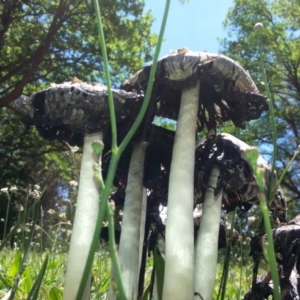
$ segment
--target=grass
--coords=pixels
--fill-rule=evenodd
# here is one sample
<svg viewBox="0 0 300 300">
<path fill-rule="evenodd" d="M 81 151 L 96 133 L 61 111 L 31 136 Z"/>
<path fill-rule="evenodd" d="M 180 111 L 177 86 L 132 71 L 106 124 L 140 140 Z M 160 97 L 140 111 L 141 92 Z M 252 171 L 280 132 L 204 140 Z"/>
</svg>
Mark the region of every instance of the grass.
<svg viewBox="0 0 300 300">
<path fill-rule="evenodd" d="M 50 227 L 46 231 L 37 225 L 24 221 L 19 227 L 15 234 L 15 238 L 14 249 L 6 248 L 2 249 L 0 260 L 0 299 L 9 299 L 8 293 L 17 282 L 17 288 L 13 299 L 49 299 L 51 300 L 62 299 L 69 238 L 69 225 L 68 220 L 63 220 Z M 250 287 L 251 283 L 252 271 L 251 261 L 248 257 L 240 256 L 233 253 L 233 258 L 228 273 L 226 291 L 224 299 L 240 299 Z M 91 249 L 92 277 L 92 286 L 90 299 L 106 299 L 106 295 L 109 287 L 111 268 L 111 261 L 107 246 L 101 246 L 95 253 L 93 260 L 93 249 Z M 113 148 L 114 160 L 111 169 L 114 169 L 119 157 L 131 138 L 147 107 L 146 103 L 143 107 L 144 112 L 139 117 L 137 124 L 130 133 L 127 138 L 117 146 L 116 135 L 116 130 L 113 129 Z M 219 260 L 217 274 L 217 279 L 214 288 L 214 299 L 218 297 L 220 283 L 223 269 L 223 259 Z M 45 266 L 45 271 L 38 294 L 34 297 L 29 297 L 32 293 L 33 288 L 39 281 L 41 271 Z M 152 258 L 148 258 L 145 285 L 145 287 L 149 284 L 151 275 L 151 269 L 153 264 Z M 102 200 L 106 203 L 109 194 L 111 182 L 106 182 L 106 193 Z M 97 244 L 97 237 L 101 228 L 95 231 L 95 244 Z M 149 101 L 151 89 L 148 90 L 145 103 Z M 102 212 L 102 220 L 104 219 L 105 211 L 105 205 Z M 114 118 L 113 106 L 111 109 L 112 121 Z M 159 48 L 156 52 L 155 58 L 158 58 Z M 152 68 L 151 72 L 153 76 L 156 70 Z M 109 178 L 112 181 L 113 176 L 112 171 Z M 269 250 L 274 256 L 274 249 Z M 102 221 L 99 221 L 98 227 L 102 225 Z M 276 272 L 276 266 L 274 262 L 273 267 Z M 274 133 L 274 139 L 276 142 L 276 133 Z M 272 113 L 272 118 L 274 122 L 274 113 Z M 241 259 L 247 261 L 242 264 Z M 159 37 L 162 40 L 163 33 Z M 107 80 L 109 83 L 109 76 L 107 75 Z M 268 213 L 265 208 L 267 217 L 268 219 Z M 16 281 L 18 275 L 20 280 Z M 100 22 L 98 27 L 102 27 Z M 108 64 L 106 68 L 108 74 Z M 274 141 L 274 150 L 276 144 Z M 261 62 L 263 61 L 261 54 Z M 102 38 L 104 42 L 103 33 Z"/>
<path fill-rule="evenodd" d="M 38 299 L 62 299 L 65 272 L 67 259 L 67 255 L 65 250 L 59 247 L 57 250 L 50 252 L 49 260 L 39 294 Z M 110 276 L 110 262 L 107 247 L 103 247 L 101 251 L 96 252 L 93 264 L 93 285 L 91 291 L 91 299 L 105 299 L 105 296 L 108 289 Z M 22 251 L 18 250 L 11 250 L 6 248 L 1 252 L 0 265 L 0 298 L 2 299 L 9 291 L 12 287 L 21 262 Z M 23 273 L 14 299 L 27 299 L 31 289 L 38 276 L 47 252 L 42 252 L 34 250 L 30 252 L 25 269 Z"/>
<path fill-rule="evenodd" d="M 62 299 L 64 278 L 67 259 L 66 251 L 63 247 L 59 247 L 54 251 L 49 251 L 49 260 L 43 282 L 42 282 L 38 299 L 43 300 L 49 299 L 50 300 Z M 93 276 L 91 292 L 91 299 L 106 299 L 106 294 L 109 286 L 110 274 L 111 270 L 108 247 L 103 244 L 95 254 L 95 258 L 93 262 L 92 272 Z M 244 295 L 251 285 L 252 267 L 248 262 L 241 270 L 239 262 L 240 258 L 236 255 L 234 258 L 235 264 L 231 265 L 228 277 L 225 299 L 239 299 L 239 294 Z M 0 259 L 0 299 L 2 299 L 11 288 L 21 260 L 22 250 L 18 249 L 3 248 Z M 27 299 L 31 288 L 36 279 L 41 268 L 47 252 L 33 250 L 30 252 L 25 269 L 23 273 L 14 299 L 19 300 Z M 217 298 L 219 284 L 222 276 L 223 261 L 221 260 L 218 264 L 217 278 L 214 290 L 214 299 Z M 145 286 L 149 285 L 151 274 L 151 270 L 153 263 L 152 257 L 149 257 L 147 263 Z M 242 271 L 242 284 L 240 287 L 240 274 Z"/>
</svg>

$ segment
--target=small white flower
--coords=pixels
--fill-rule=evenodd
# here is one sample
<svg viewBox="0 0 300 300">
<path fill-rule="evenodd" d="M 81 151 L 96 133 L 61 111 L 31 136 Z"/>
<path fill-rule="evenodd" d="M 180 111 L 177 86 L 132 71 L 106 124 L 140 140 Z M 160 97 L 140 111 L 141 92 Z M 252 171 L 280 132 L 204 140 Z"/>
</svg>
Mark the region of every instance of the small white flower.
<svg viewBox="0 0 300 300">
<path fill-rule="evenodd" d="M 34 190 L 39 191 L 40 191 L 40 186 L 36 184 L 35 186 L 34 184 Z"/>
<path fill-rule="evenodd" d="M 56 211 L 52 209 L 50 209 L 46 212 L 51 215 L 52 215 L 56 213 Z"/>
<path fill-rule="evenodd" d="M 41 192 L 36 189 L 33 189 L 35 190 L 31 192 L 30 195 L 35 199 L 39 199 L 41 195 Z"/>
<path fill-rule="evenodd" d="M 71 151 L 72 153 L 76 153 L 79 149 L 79 147 L 75 146 L 73 147 L 71 147 Z"/>
<path fill-rule="evenodd" d="M 249 218 L 248 216 L 248 220 L 250 223 L 254 223 L 256 219 L 254 216 L 250 216 Z"/>
<path fill-rule="evenodd" d="M 65 220 L 67 216 L 66 217 L 66 213 L 61 213 L 60 212 L 59 217 L 61 220 Z"/>
<path fill-rule="evenodd" d="M 264 27 L 262 23 L 260 22 L 256 23 L 254 26 L 254 30 L 259 33 L 263 30 Z"/>
<path fill-rule="evenodd" d="M 0 189 L 1 192 L 9 194 L 8 193 L 8 187 L 7 187 Z"/>
<path fill-rule="evenodd" d="M 24 211 L 24 207 L 20 204 L 19 205 L 18 203 L 16 207 L 18 211 Z"/>
<path fill-rule="evenodd" d="M 78 182 L 74 180 L 73 180 L 69 181 L 69 183 L 70 187 L 74 187 L 78 186 Z"/>
<path fill-rule="evenodd" d="M 15 186 L 17 185 L 12 185 L 14 186 L 11 186 L 10 190 L 11 192 L 16 191 L 19 189 Z"/>
<path fill-rule="evenodd" d="M 1 218 L 0 221 L 3 222 L 6 220 L 3 218 Z"/>
</svg>

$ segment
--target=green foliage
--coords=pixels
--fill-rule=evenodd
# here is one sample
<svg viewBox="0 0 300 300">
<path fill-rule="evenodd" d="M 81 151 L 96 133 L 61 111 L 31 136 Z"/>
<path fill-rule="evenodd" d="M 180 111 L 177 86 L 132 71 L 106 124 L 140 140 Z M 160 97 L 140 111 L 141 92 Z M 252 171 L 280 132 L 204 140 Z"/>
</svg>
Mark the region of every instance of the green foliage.
<svg viewBox="0 0 300 300">
<path fill-rule="evenodd" d="M 18 300 L 33 299 L 38 299 L 61 300 L 63 295 L 63 281 L 66 265 L 66 251 L 57 250 L 49 252 L 49 254 L 35 251 L 31 252 L 28 258 L 28 263 L 22 276 L 14 299 Z M 106 252 L 106 247 L 103 246 L 96 254 L 93 266 L 93 281 L 91 293 L 91 299 L 105 299 L 108 290 L 110 277 L 110 264 L 108 256 Z M 16 262 L 16 268 L 20 268 L 22 252 L 16 250 L 12 250 L 4 249 L 1 253 L 0 264 L 1 262 L 0 277 L 0 299 L 12 288 L 15 277 L 17 273 L 10 273 L 12 262 Z M 32 290 L 34 290 L 37 298 L 33 298 Z M 39 288 L 36 287 L 37 284 L 41 284 Z M 48 263 L 46 263 L 48 258 Z"/>
<path fill-rule="evenodd" d="M 103 81 L 103 62 L 97 32 L 94 7 L 90 1 L 83 0 L 41 1 L 31 0 L 25 1 L 17 0 L 12 2 L 6 1 L 0 3 L 0 57 L 6 57 L 0 63 L 0 107 L 5 105 L 23 95 L 28 96 L 32 93 L 47 87 L 53 82 L 58 83 L 71 80 L 74 76 L 86 81 Z M 21 117 L 6 108 L 1 108 L 0 116 L 0 188 L 8 187 L 15 185 L 25 190 L 29 184 L 38 184 L 43 187 L 47 186 L 43 208 L 48 211 L 62 196 L 59 186 L 67 196 L 66 181 L 78 180 L 76 169 L 73 161 L 80 162 L 80 154 L 69 155 L 68 146 L 55 141 L 49 142 L 40 137 L 36 129 L 24 126 L 21 121 Z M 110 70 L 114 86 L 121 82 L 125 77 L 141 68 L 144 62 L 151 60 L 152 48 L 156 42 L 156 36 L 150 33 L 150 29 L 153 19 L 150 13 L 143 13 L 144 1 L 114 1 L 113 6 L 110 0 L 100 0 L 103 17 L 103 25 L 105 34 L 107 38 L 107 52 L 110 59 Z M 6 196 L 0 193 L 0 219 L 5 217 L 7 202 Z M 17 193 L 12 199 L 12 205 L 20 204 L 24 205 L 24 201 Z M 16 214 L 12 215 L 15 211 L 10 209 L 8 224 L 9 229 Z M 0 222 L 0 239 L 3 232 L 3 224 Z"/>
<path fill-rule="evenodd" d="M 0 81 L 2 85 L 0 92 L 0 107 L 20 96 L 22 92 L 28 95 L 52 82 L 65 82 L 76 76 L 87 81 L 103 78 L 101 53 L 98 46 L 94 7 L 90 1 L 80 0 L 64 0 L 56 2 L 30 0 L 26 1 L 17 0 L 12 2 L 0 2 L 1 19 L 0 36 L 0 56 L 6 58 L 0 62 Z M 111 72 L 115 82 L 122 80 L 129 72 L 138 70 L 144 62 L 150 59 L 152 47 L 156 41 L 156 37 L 150 34 L 150 26 L 153 19 L 149 13 L 143 14 L 144 1 L 116 1 L 112 4 L 109 0 L 101 0 L 101 5 L 103 13 L 105 34 L 108 38 L 107 49 L 111 62 Z"/>
<path fill-rule="evenodd" d="M 66 254 L 58 250 L 49 252 L 49 261 L 41 285 L 38 299 L 61 300 L 63 293 L 63 278 L 66 264 Z M 225 299 L 239 299 L 238 295 L 244 295 L 250 286 L 252 272 L 252 268 L 249 261 L 246 266 L 239 265 L 240 258 L 235 252 L 233 253 L 235 262 L 231 265 L 228 277 Z M 111 268 L 109 258 L 106 252 L 106 247 L 103 246 L 100 251 L 96 252 L 93 268 L 93 279 L 91 291 L 91 299 L 105 299 L 109 287 L 110 273 Z M 21 253 L 16 250 L 9 250 L 5 249 L 1 254 L 0 262 L 2 267 L 0 270 L 0 297 L 2 298 L 10 289 L 13 283 L 14 275 L 9 274 L 12 260 L 17 256 L 21 257 Z M 40 252 L 32 251 L 28 259 L 28 271 L 25 272 L 32 284 L 37 280 L 40 271 L 46 258 L 45 254 Z M 18 300 L 28 298 L 28 292 L 24 282 L 25 274 L 21 279 L 15 299 Z M 218 289 L 222 274 L 222 267 L 223 261 L 221 259 L 218 265 L 218 271 L 214 291 L 214 299 L 217 299 Z M 153 264 L 153 259 L 148 257 L 146 273 L 150 275 Z M 239 285 L 240 280 L 240 273 L 242 277 L 241 286 Z M 145 290 L 145 294 L 149 291 Z M 262 274 L 263 270 L 259 272 Z"/>
<path fill-rule="evenodd" d="M 260 33 L 263 45 L 264 57 L 264 62 L 266 73 L 274 100 L 274 105 L 277 135 L 278 154 L 276 166 L 282 169 L 286 166 L 295 153 L 300 142 L 299 136 L 300 130 L 300 113 L 299 109 L 300 93 L 300 71 L 299 67 L 300 57 L 299 23 L 300 25 L 299 5 L 298 1 L 276 0 L 271 1 L 261 0 L 257 1 L 235 0 L 234 5 L 230 10 L 224 24 L 230 36 L 222 41 L 223 52 L 240 62 L 246 69 L 250 70 L 252 76 L 257 84 L 260 91 L 264 92 L 265 88 L 259 62 L 259 43 L 257 34 L 254 30 L 254 25 L 258 22 L 263 23 L 263 29 Z M 253 144 L 253 140 L 262 147 L 264 154 L 272 154 L 272 139 L 271 122 L 267 116 L 263 116 L 260 120 L 251 123 L 247 130 L 240 135 L 242 139 Z M 299 158 L 293 164 L 283 181 L 283 185 L 291 200 L 299 199 L 300 194 L 300 177 L 296 171 L 299 167 Z"/>
<path fill-rule="evenodd" d="M 38 296 L 40 288 L 43 278 L 44 277 L 48 262 L 48 253 L 46 253 L 46 256 L 42 266 L 36 280 L 29 293 L 28 300 L 34 300 L 38 299 Z M 29 286 L 31 287 L 31 283 Z M 30 276 L 27 277 L 30 278 Z"/>
<path fill-rule="evenodd" d="M 157 245 L 154 250 L 153 256 L 154 262 L 155 273 L 157 285 L 158 295 L 159 295 L 159 299 L 162 299 L 163 291 L 164 279 L 165 265 L 165 261 L 163 257 L 159 252 Z"/>
</svg>

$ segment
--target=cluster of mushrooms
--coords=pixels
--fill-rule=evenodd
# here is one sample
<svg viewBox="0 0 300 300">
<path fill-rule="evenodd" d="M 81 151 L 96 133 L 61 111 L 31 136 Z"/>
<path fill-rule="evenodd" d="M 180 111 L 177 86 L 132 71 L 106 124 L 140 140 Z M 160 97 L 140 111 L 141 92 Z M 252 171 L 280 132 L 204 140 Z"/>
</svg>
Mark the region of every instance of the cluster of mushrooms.
<svg viewBox="0 0 300 300">
<path fill-rule="evenodd" d="M 226 213 L 238 207 L 243 211 L 249 210 L 253 204 L 257 204 L 259 191 L 253 169 L 243 154 L 253 148 L 230 134 L 225 133 L 215 134 L 224 122 L 231 121 L 237 128 L 246 129 L 246 123 L 259 117 L 268 110 L 268 99 L 260 94 L 249 74 L 238 63 L 223 55 L 201 52 L 193 52 L 183 48 L 172 52 L 158 61 L 149 107 L 143 120 L 132 140 L 121 156 L 114 179 L 115 190 L 110 197 L 115 203 L 116 211 L 123 210 L 123 219 L 130 215 L 131 208 L 126 206 L 132 156 L 138 145 L 142 145 L 144 155 L 142 159 L 142 188 L 146 191 L 145 218 L 144 223 L 138 223 L 144 227 L 143 236 L 137 236 L 139 245 L 141 239 L 153 252 L 160 237 L 166 238 L 166 253 L 165 272 L 176 273 L 176 267 L 167 259 L 178 252 L 174 238 L 178 232 L 180 239 L 192 228 L 193 236 L 177 242 L 195 249 L 195 256 L 185 264 L 197 265 L 202 263 L 197 257 L 207 258 L 204 250 L 206 241 L 200 237 L 201 233 L 207 226 L 216 231 L 217 241 L 216 250 L 226 243 L 228 231 L 220 218 L 221 207 Z M 103 84 L 84 82 L 75 78 L 71 81 L 60 84 L 53 84 L 48 88 L 34 94 L 28 99 L 11 104 L 12 108 L 24 114 L 24 124 L 35 126 L 41 135 L 48 140 L 56 139 L 65 141 L 72 145 L 83 146 L 85 135 L 103 131 L 104 150 L 102 156 L 103 177 L 106 177 L 111 155 L 111 133 L 107 89 Z M 119 140 L 123 139 L 131 127 L 142 105 L 147 87 L 151 65 L 145 67 L 123 83 L 119 89 L 112 90 L 115 109 Z M 200 296 L 204 299 L 210 299 L 212 291 L 206 281 L 204 289 L 201 282 L 206 278 L 199 278 L 197 272 L 186 282 L 180 276 L 164 286 L 163 299 L 188 299 Z M 279 187 L 269 207 L 274 220 L 286 222 L 286 201 Z M 276 175 L 271 173 L 271 167 L 260 155 L 257 160 L 257 167 L 264 171 L 266 195 L 269 190 L 269 179 L 272 175 L 276 184 Z M 168 118 L 178 122 L 176 131 L 168 130 L 153 123 L 155 117 Z M 177 280 L 186 287 L 192 284 L 193 293 L 189 296 L 172 293 Z M 205 208 L 205 198 L 208 193 L 221 204 L 214 215 L 210 216 L 211 208 Z M 127 292 L 128 299 L 137 299 L 143 291 L 142 275 L 138 275 L 140 283 Z M 214 133 L 205 140 L 196 145 L 197 134 L 205 128 Z M 204 202 L 200 227 L 192 213 L 195 207 Z M 147 247 L 143 247 L 138 270 L 145 269 Z M 184 193 L 172 190 L 184 179 L 190 179 L 190 184 L 184 186 Z M 160 218 L 160 210 L 162 206 L 168 207 L 168 215 L 166 223 Z M 122 221 L 120 244 L 120 250 L 122 253 L 122 235 L 128 236 L 127 229 Z M 190 216 L 190 220 L 179 222 L 180 215 L 186 213 Z M 207 218 L 217 226 L 202 225 Z M 204 277 L 211 272 L 203 267 Z M 212 273 L 212 286 L 216 276 Z M 239 234 L 235 233 L 235 242 Z"/>
</svg>

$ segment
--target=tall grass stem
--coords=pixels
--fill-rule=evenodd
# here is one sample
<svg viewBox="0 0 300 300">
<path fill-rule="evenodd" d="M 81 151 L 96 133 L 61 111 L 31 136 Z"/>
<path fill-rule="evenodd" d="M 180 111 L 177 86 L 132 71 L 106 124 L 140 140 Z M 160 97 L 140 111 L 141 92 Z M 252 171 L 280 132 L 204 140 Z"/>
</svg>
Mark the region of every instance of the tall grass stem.
<svg viewBox="0 0 300 300">
<path fill-rule="evenodd" d="M 142 120 L 149 104 L 153 85 L 154 77 L 156 72 L 157 62 L 163 38 L 165 28 L 170 5 L 170 0 L 166 0 L 166 2 L 162 24 L 159 35 L 152 66 L 150 73 L 149 82 L 141 110 L 132 127 L 119 148 L 116 145 L 114 149 L 112 146 L 112 155 L 107 176 L 105 183 L 105 188 L 102 194 L 101 206 L 99 212 L 97 225 L 95 230 L 92 244 L 89 253 L 87 262 L 76 298 L 76 300 L 81 300 L 85 284 L 85 279 L 88 275 L 92 264 L 93 258 L 98 241 L 99 236 L 102 228 L 102 223 L 108 210 L 108 200 L 111 190 L 112 184 L 119 159 L 123 151 L 128 144 Z M 102 27 L 100 8 L 97 0 L 94 0 L 94 2 L 98 27 L 101 31 L 99 33 L 101 45 L 105 45 L 104 35 L 102 30 L 103 26 Z M 124 290 L 122 287 L 122 282 L 118 282 L 119 296 L 120 300 L 125 299 L 124 294 Z M 109 74 L 108 63 L 103 64 L 107 70 L 105 74 Z M 112 97 L 109 97 L 109 102 L 113 101 Z M 107 61 L 107 56 L 102 58 Z M 114 115 L 114 110 L 109 113 Z M 112 133 L 116 135 L 116 131 Z M 116 118 L 113 115 L 113 120 Z M 109 107 L 113 107 L 111 104 Z"/>
</svg>

